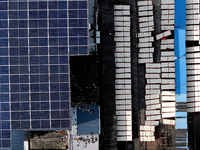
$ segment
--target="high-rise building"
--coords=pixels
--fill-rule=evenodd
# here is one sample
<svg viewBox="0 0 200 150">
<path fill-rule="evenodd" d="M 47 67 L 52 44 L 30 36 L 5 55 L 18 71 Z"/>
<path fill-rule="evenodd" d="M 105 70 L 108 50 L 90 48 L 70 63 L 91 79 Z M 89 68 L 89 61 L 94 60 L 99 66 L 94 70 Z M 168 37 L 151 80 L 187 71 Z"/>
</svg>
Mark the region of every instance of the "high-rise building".
<svg viewBox="0 0 200 150">
<path fill-rule="evenodd" d="M 87 16 L 88 12 L 88 7 L 87 0 L 0 0 L 0 148 L 8 148 L 12 149 L 12 130 L 41 130 L 70 129 L 70 104 L 69 55 L 88 55 L 88 20 Z"/>
</svg>

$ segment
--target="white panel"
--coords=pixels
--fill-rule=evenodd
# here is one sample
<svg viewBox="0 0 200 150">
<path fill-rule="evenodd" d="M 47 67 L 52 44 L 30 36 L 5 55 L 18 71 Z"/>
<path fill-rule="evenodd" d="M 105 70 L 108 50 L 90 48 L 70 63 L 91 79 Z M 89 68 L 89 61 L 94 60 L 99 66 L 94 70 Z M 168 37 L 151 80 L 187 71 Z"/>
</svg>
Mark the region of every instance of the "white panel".
<svg viewBox="0 0 200 150">
<path fill-rule="evenodd" d="M 174 30 L 174 26 L 161 26 L 161 30 Z"/>
<path fill-rule="evenodd" d="M 162 96 L 161 99 L 163 101 L 175 101 L 175 96 L 170 96 L 172 95 L 168 96 Z"/>
<path fill-rule="evenodd" d="M 161 105 L 159 104 L 155 104 L 157 105 L 150 105 L 146 106 L 146 110 L 150 110 L 159 109 L 161 108 Z"/>
<path fill-rule="evenodd" d="M 138 38 L 145 37 L 150 37 L 151 36 L 151 32 L 146 32 L 144 33 L 137 33 Z"/>
<path fill-rule="evenodd" d="M 167 61 L 174 61 L 176 58 L 177 57 L 169 56 L 170 57 L 166 56 L 161 56 L 161 61 L 164 61 L 162 62 Z"/>
<path fill-rule="evenodd" d="M 155 130 L 155 126 L 152 126 L 140 125 L 140 131 L 153 131 L 154 133 Z"/>
<path fill-rule="evenodd" d="M 114 5 L 114 9 L 120 9 L 124 10 L 125 9 L 130 9 L 130 6 L 128 5 Z"/>
<path fill-rule="evenodd" d="M 194 36 L 196 35 L 191 36 L 187 35 L 189 36 L 186 36 L 186 40 L 189 41 L 199 41 L 199 36 Z"/>
<path fill-rule="evenodd" d="M 195 96 L 199 97 L 200 96 L 200 92 L 199 91 L 197 92 L 187 92 L 187 96 L 190 97 L 195 97 Z"/>
<path fill-rule="evenodd" d="M 131 84 L 131 79 L 116 79 L 115 82 L 117 84 Z"/>
<path fill-rule="evenodd" d="M 161 5 L 161 9 L 168 9 L 166 10 L 170 9 L 174 9 L 175 7 L 175 5 Z"/>
<path fill-rule="evenodd" d="M 138 6 L 151 5 L 152 5 L 152 1 L 138 1 Z"/>
<path fill-rule="evenodd" d="M 199 102 L 200 101 L 200 97 L 188 97 L 187 100 L 187 102 L 196 102 L 194 101 Z"/>
<path fill-rule="evenodd" d="M 161 14 L 163 15 L 170 14 L 174 14 L 175 11 L 173 10 L 161 10 Z"/>
<path fill-rule="evenodd" d="M 144 6 L 138 7 L 138 11 L 144 11 L 149 10 L 153 10 L 153 6 L 151 5 L 149 6 Z"/>
<path fill-rule="evenodd" d="M 145 78 L 160 78 L 160 74 L 145 74 Z"/>
<path fill-rule="evenodd" d="M 161 49 L 174 49 L 174 44 L 168 44 L 166 45 L 161 45 Z"/>
<path fill-rule="evenodd" d="M 145 100 L 149 100 L 158 99 L 159 98 L 159 94 L 155 94 L 153 95 L 145 95 Z"/>
<path fill-rule="evenodd" d="M 126 137 L 117 137 L 117 141 L 132 141 L 132 136 L 128 136 Z"/>
<path fill-rule="evenodd" d="M 162 84 L 175 84 L 175 79 L 162 79 Z"/>
<path fill-rule="evenodd" d="M 170 20 L 174 20 L 175 18 L 175 17 L 172 13 L 171 15 L 167 14 L 165 15 L 161 15 L 161 20 L 165 20 L 169 19 Z"/>
<path fill-rule="evenodd" d="M 132 131 L 117 131 L 117 136 L 125 136 L 132 135 Z"/>
<path fill-rule="evenodd" d="M 161 85 L 161 88 L 162 90 L 175 89 L 175 85 Z"/>
<path fill-rule="evenodd" d="M 114 26 L 117 27 L 115 26 L 120 26 L 127 27 L 125 26 L 130 27 L 130 24 L 132 23 L 128 22 L 114 22 Z"/>
<path fill-rule="evenodd" d="M 154 40 L 154 38 L 152 37 L 148 37 L 146 38 L 139 38 L 139 41 L 140 43 L 145 42 L 153 42 Z"/>
<path fill-rule="evenodd" d="M 192 4 L 199 3 L 199 0 L 186 0 L 186 4 Z"/>
<path fill-rule="evenodd" d="M 115 52 L 115 57 L 119 57 L 117 58 L 124 57 L 130 57 L 132 55 L 129 53 L 119 53 Z"/>
<path fill-rule="evenodd" d="M 132 121 L 117 121 L 117 125 L 132 125 Z"/>
<path fill-rule="evenodd" d="M 195 102 L 191 103 L 187 103 L 187 107 L 194 107 L 192 108 L 196 107 L 200 107 L 200 102 Z"/>
<path fill-rule="evenodd" d="M 175 67 L 175 62 L 162 62 L 161 65 L 162 69 L 164 67 Z"/>
<path fill-rule="evenodd" d="M 132 126 L 117 126 L 117 131 L 121 131 L 119 130 L 123 131 L 122 130 L 126 131 L 127 130 L 131 131 L 132 130 Z M 119 116 L 118 115 L 118 117 L 119 117 Z"/>
<path fill-rule="evenodd" d="M 114 21 L 130 21 L 130 17 L 124 16 L 115 16 L 114 19 Z"/>
<path fill-rule="evenodd" d="M 116 68 L 115 72 L 116 70 L 116 73 L 131 73 L 131 68 Z"/>
<path fill-rule="evenodd" d="M 148 131 L 140 131 L 140 136 L 148 136 L 146 137 L 152 136 L 150 137 L 154 136 L 154 132 Z"/>
<path fill-rule="evenodd" d="M 118 67 L 121 68 L 119 67 L 124 68 L 131 68 L 131 64 L 129 63 L 115 63 L 116 67 Z"/>
<path fill-rule="evenodd" d="M 162 113 L 165 112 L 175 112 L 175 107 L 171 108 L 162 108 Z"/>
<path fill-rule="evenodd" d="M 167 119 L 163 119 L 163 124 L 170 125 L 175 125 L 175 120 Z"/>
<path fill-rule="evenodd" d="M 174 51 L 161 51 L 161 57 L 168 56 L 174 56 Z"/>
<path fill-rule="evenodd" d="M 186 10 L 186 14 L 199 14 L 199 10 L 195 9 L 191 9 L 193 10 Z"/>
<path fill-rule="evenodd" d="M 160 102 L 160 100 L 159 99 L 156 99 L 152 100 L 145 100 L 145 104 L 148 105 L 159 104 Z"/>
<path fill-rule="evenodd" d="M 144 63 L 153 63 L 153 58 L 149 58 L 147 59 L 138 59 L 138 62 L 139 64 Z"/>
<path fill-rule="evenodd" d="M 146 115 L 156 115 L 160 114 L 160 110 L 152 110 L 148 111 L 145 111 Z"/>
<path fill-rule="evenodd" d="M 120 63 L 124 62 L 127 63 L 131 63 L 131 58 L 115 58 L 115 62 L 122 62 Z"/>
<path fill-rule="evenodd" d="M 196 14 L 192 15 L 186 15 L 186 19 L 199 19 L 200 18 L 199 14 Z M 196 5 L 194 6 L 198 6 L 198 7 L 200 6 Z M 186 7 L 188 6 L 187 4 Z M 191 6 L 191 5 L 190 4 L 190 6 Z"/>
<path fill-rule="evenodd" d="M 130 31 L 130 27 L 115 27 L 115 31 Z"/>
<path fill-rule="evenodd" d="M 160 120 L 161 119 L 161 115 L 156 115 L 154 116 L 146 116 L 146 119 L 149 120 Z"/>
<path fill-rule="evenodd" d="M 143 12 L 138 12 L 138 15 L 141 16 L 152 16 L 153 15 L 153 11 L 141 11 Z"/>
<path fill-rule="evenodd" d="M 115 94 L 131 94 L 131 90 L 115 90 Z"/>
<path fill-rule="evenodd" d="M 146 66 L 146 68 L 159 68 L 160 70 L 160 63 L 147 63 Z"/>
<path fill-rule="evenodd" d="M 174 102 L 163 102 L 161 103 L 162 107 L 175 107 L 176 103 Z"/>
<path fill-rule="evenodd" d="M 151 137 L 140 137 L 140 142 L 147 141 L 145 142 L 155 141 L 155 136 Z"/>
<path fill-rule="evenodd" d="M 175 96 L 175 91 L 162 91 L 161 94 L 164 95 L 168 96 L 173 95 Z"/>
<path fill-rule="evenodd" d="M 156 36 L 156 40 L 159 40 L 163 38 L 164 37 L 163 33 L 158 34 Z"/>
<path fill-rule="evenodd" d="M 140 48 L 141 47 L 152 47 L 152 43 L 138 43 L 138 47 Z"/>
<path fill-rule="evenodd" d="M 130 11 L 116 11 L 115 9 L 114 14 L 114 15 L 119 16 L 130 15 Z"/>
<path fill-rule="evenodd" d="M 154 27 L 144 27 L 146 28 L 141 28 L 139 29 L 141 33 L 142 32 L 147 32 L 154 31 Z"/>
<path fill-rule="evenodd" d="M 130 41 L 130 37 L 116 37 L 115 36 L 114 41 L 119 42 L 126 42 Z"/>
<path fill-rule="evenodd" d="M 200 53 L 187 53 L 186 56 L 188 58 L 199 58 L 200 57 Z"/>
<path fill-rule="evenodd" d="M 132 108 L 132 106 L 130 105 L 116 105 L 116 110 L 131 110 Z"/>
<path fill-rule="evenodd" d="M 161 44 L 173 44 L 174 43 L 174 39 L 164 39 L 166 40 L 161 40 Z"/>
<path fill-rule="evenodd" d="M 132 115 L 132 111 L 126 111 L 128 110 L 124 111 L 116 111 L 116 115 L 124 115 L 122 116 L 127 115 Z"/>
<path fill-rule="evenodd" d="M 149 58 L 153 57 L 153 54 L 152 53 L 139 53 L 138 56 L 140 58 L 148 58 L 151 57 Z"/>
<path fill-rule="evenodd" d="M 155 90 L 151 89 L 152 90 L 145 90 L 145 93 L 148 94 L 160 94 L 160 88 L 159 90 Z"/>
<path fill-rule="evenodd" d="M 175 73 L 162 73 L 161 75 L 163 76 L 160 78 L 175 78 Z"/>
<path fill-rule="evenodd" d="M 198 30 L 199 28 L 199 26 L 197 25 L 187 25 L 186 28 L 186 30 Z"/>
<path fill-rule="evenodd" d="M 193 63 L 191 64 L 195 63 L 193 64 L 197 63 L 200 63 L 200 59 L 186 59 L 186 63 L 188 64 Z"/>
<path fill-rule="evenodd" d="M 200 64 L 195 64 L 193 65 L 187 65 L 187 68 L 188 70 L 193 69 L 200 69 Z"/>
<path fill-rule="evenodd" d="M 174 118 L 175 116 L 175 112 L 173 113 L 162 113 L 162 118 Z"/>
<path fill-rule="evenodd" d="M 115 85 L 115 89 L 131 89 L 131 85 Z"/>
<path fill-rule="evenodd" d="M 127 121 L 132 121 L 132 116 L 117 116 L 117 120 L 125 120 L 123 121 L 129 120 Z"/>
<path fill-rule="evenodd" d="M 130 47 L 131 46 L 130 42 L 117 42 L 116 45 L 116 47 Z"/>
<path fill-rule="evenodd" d="M 132 99 L 131 95 L 115 95 L 115 99 L 117 100 L 118 99 L 122 99 L 127 100 L 125 99 L 129 100 L 127 99 L 131 100 Z"/>
<path fill-rule="evenodd" d="M 121 48 L 117 47 L 115 48 L 115 52 L 118 52 L 116 53 L 121 52 L 129 52 L 130 54 L 131 49 L 130 51 L 130 47 L 119 47 Z"/>
<path fill-rule="evenodd" d="M 173 25 L 174 24 L 174 20 L 161 20 L 161 25 Z"/>
<path fill-rule="evenodd" d="M 200 71 L 198 70 L 187 70 L 187 75 L 195 75 L 200 74 Z"/>
<path fill-rule="evenodd" d="M 191 92 L 194 91 L 192 92 L 199 91 L 200 91 L 200 86 L 195 86 L 193 87 L 187 87 L 187 91 L 189 92 L 190 90 Z"/>
<path fill-rule="evenodd" d="M 161 71 L 164 72 L 173 72 L 174 73 L 175 72 L 175 68 L 161 68 Z"/>
<path fill-rule="evenodd" d="M 132 104 L 132 100 L 116 100 L 115 103 L 116 105 L 123 104 Z"/>
<path fill-rule="evenodd" d="M 153 20 L 149 22 L 139 23 L 139 27 L 141 28 L 144 27 L 153 26 L 154 24 Z"/>
<path fill-rule="evenodd" d="M 145 52 L 153 53 L 154 52 L 154 48 L 140 48 L 139 51 L 139 53 L 147 53 Z"/>
<path fill-rule="evenodd" d="M 146 69 L 146 73 L 161 73 L 161 69 Z"/>
<path fill-rule="evenodd" d="M 161 0 L 161 4 L 174 4 L 175 2 L 175 0 Z"/>
<path fill-rule="evenodd" d="M 153 83 L 161 83 L 161 79 L 147 79 L 147 82 L 148 84 Z"/>
<path fill-rule="evenodd" d="M 160 84 L 147 84 L 145 87 L 145 89 L 160 89 Z"/>
<path fill-rule="evenodd" d="M 193 76 L 187 76 L 187 81 L 195 81 L 200 80 L 200 75 L 197 75 Z"/>
<path fill-rule="evenodd" d="M 200 112 L 200 107 L 197 107 L 193 108 L 189 108 L 188 107 L 187 112 Z"/>
<path fill-rule="evenodd" d="M 193 35 L 191 36 L 196 35 L 197 36 L 198 34 L 198 37 L 200 33 L 198 32 L 200 31 L 186 31 L 186 36 L 189 35 Z"/>
<path fill-rule="evenodd" d="M 149 125 L 158 126 L 159 125 L 159 121 L 145 121 L 145 125 Z"/>
<path fill-rule="evenodd" d="M 148 22 L 153 20 L 153 16 L 148 16 L 150 17 L 139 17 L 139 22 Z"/>
</svg>

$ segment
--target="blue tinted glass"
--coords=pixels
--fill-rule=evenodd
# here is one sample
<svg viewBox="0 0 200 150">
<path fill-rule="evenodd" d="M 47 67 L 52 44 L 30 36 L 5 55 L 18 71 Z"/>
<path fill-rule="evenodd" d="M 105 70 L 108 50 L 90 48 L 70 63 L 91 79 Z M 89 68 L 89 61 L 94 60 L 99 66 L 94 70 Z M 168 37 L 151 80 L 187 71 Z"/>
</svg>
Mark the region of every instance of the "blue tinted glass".
<svg viewBox="0 0 200 150">
<path fill-rule="evenodd" d="M 8 112 L 1 112 L 1 120 L 10 120 L 10 113 Z"/>
<path fill-rule="evenodd" d="M 51 100 L 59 100 L 59 93 L 51 93 Z"/>
<path fill-rule="evenodd" d="M 7 47 L 8 45 L 8 39 L 0 39 L 0 47 Z M 11 44 L 11 46 L 12 46 L 12 45 Z"/>
<path fill-rule="evenodd" d="M 48 101 L 49 99 L 49 93 L 41 93 L 41 101 Z"/>
<path fill-rule="evenodd" d="M 50 90 L 53 91 L 59 91 L 59 84 L 57 83 L 53 83 L 51 84 L 50 85 Z"/>
<path fill-rule="evenodd" d="M 39 36 L 47 36 L 47 29 L 39 29 Z M 40 38 L 40 40 L 41 40 L 41 39 Z"/>
<path fill-rule="evenodd" d="M 60 120 L 51 120 L 51 127 L 54 128 L 60 128 Z"/>
<path fill-rule="evenodd" d="M 30 121 L 21 121 L 21 129 L 30 129 Z"/>
<path fill-rule="evenodd" d="M 59 27 L 67 27 L 67 20 L 65 19 L 61 20 L 59 20 Z"/>
<path fill-rule="evenodd" d="M 64 110 L 69 109 L 69 101 L 64 101 L 66 102 L 61 102 L 61 109 L 66 109 Z M 67 112 L 68 112 L 68 111 L 67 110 Z M 68 114 L 69 116 L 69 113 Z"/>
<path fill-rule="evenodd" d="M 29 110 L 29 103 L 21 103 L 21 110 Z"/>
<path fill-rule="evenodd" d="M 61 116 L 59 111 L 51 111 L 51 118 L 54 119 L 59 119 L 60 117 Z"/>
<path fill-rule="evenodd" d="M 49 11 L 49 18 L 58 18 L 58 11 L 56 10 L 53 10 Z"/>
<path fill-rule="evenodd" d="M 69 114 L 68 111 L 61 111 L 61 117 L 64 118 L 69 118 Z"/>
<path fill-rule="evenodd" d="M 29 2 L 29 9 L 38 9 L 38 3 L 36 2 Z"/>
<path fill-rule="evenodd" d="M 68 54 L 68 47 L 59 47 L 59 54 Z"/>
<path fill-rule="evenodd" d="M 69 1 L 69 9 L 77 9 L 78 4 L 77 1 Z"/>
<path fill-rule="evenodd" d="M 19 46 L 28 46 L 28 38 L 20 38 L 19 41 Z"/>
<path fill-rule="evenodd" d="M 40 73 L 48 73 L 48 66 L 43 66 L 45 65 L 42 66 L 41 64 L 40 69 Z"/>
<path fill-rule="evenodd" d="M 39 4 L 39 9 L 47 9 L 47 2 L 44 2 L 40 1 Z"/>
<path fill-rule="evenodd" d="M 28 66 L 20 66 L 20 73 L 23 74 L 27 74 L 28 72 Z"/>
<path fill-rule="evenodd" d="M 88 45 L 88 38 L 86 37 L 79 37 L 79 45 Z"/>
<path fill-rule="evenodd" d="M 26 120 L 30 118 L 29 112 L 23 112 L 23 115 L 21 115 L 21 119 L 23 120 L 27 119 Z"/>
<path fill-rule="evenodd" d="M 59 38 L 59 45 L 68 45 L 68 38 Z"/>
<path fill-rule="evenodd" d="M 22 47 L 19 49 L 20 55 L 28 55 L 28 48 Z M 26 58 L 25 56 L 24 58 Z"/>
<path fill-rule="evenodd" d="M 41 119 L 49 119 L 49 111 L 41 111 Z"/>
<path fill-rule="evenodd" d="M 30 64 L 38 64 L 39 62 L 39 57 L 35 56 L 37 57 L 31 56 L 30 59 Z"/>
<path fill-rule="evenodd" d="M 20 83 L 28 83 L 29 81 L 29 76 L 27 75 L 20 75 Z"/>
<path fill-rule="evenodd" d="M 58 45 L 58 38 L 49 38 L 49 45 L 51 46 Z"/>
<path fill-rule="evenodd" d="M 29 20 L 29 27 L 32 28 L 37 28 L 39 25 L 39 21 L 37 20 Z"/>
<path fill-rule="evenodd" d="M 4 92 L 9 92 L 9 85 L 1 85 L 1 90 L 2 94 Z"/>
<path fill-rule="evenodd" d="M 69 40 L 69 45 L 78 45 L 78 37 L 70 37 Z"/>
<path fill-rule="evenodd" d="M 28 35 L 28 30 L 26 29 L 19 29 L 19 37 L 27 37 Z"/>
<path fill-rule="evenodd" d="M 63 92 L 65 93 L 60 93 L 60 99 L 63 100 L 69 100 L 69 92 Z"/>
<path fill-rule="evenodd" d="M 50 64 L 58 64 L 58 56 L 50 56 Z"/>
<path fill-rule="evenodd" d="M 58 47 L 51 47 L 49 48 L 50 54 L 51 55 L 58 55 Z"/>
<path fill-rule="evenodd" d="M 2 129 L 10 129 L 10 121 L 2 121 Z M 8 113 L 9 115 L 9 112 Z M 3 144 L 3 143 L 2 142 L 2 144 Z"/>
<path fill-rule="evenodd" d="M 10 38 L 10 46 L 19 46 L 18 43 L 18 39 L 14 39 Z M 2 41 L 2 40 L 1 39 L 1 41 Z"/>
<path fill-rule="evenodd" d="M 87 10 L 80 10 L 78 11 L 79 15 L 79 18 L 87 18 Z"/>
<path fill-rule="evenodd" d="M 18 37 L 18 29 L 10 29 L 9 32 L 9 36 L 12 37 Z"/>
<path fill-rule="evenodd" d="M 62 64 L 68 64 L 68 56 L 59 56 L 59 63 Z"/>
<path fill-rule="evenodd" d="M 60 74 L 60 82 L 69 82 L 69 79 L 68 74 Z"/>
<path fill-rule="evenodd" d="M 1 76 L 0 81 L 0 83 L 9 83 L 9 77 L 7 76 Z"/>
<path fill-rule="evenodd" d="M 21 96 L 21 101 L 29 101 L 29 93 L 22 93 Z"/>
<path fill-rule="evenodd" d="M 20 65 L 27 65 L 28 63 L 28 57 L 21 57 L 20 60 Z"/>
<path fill-rule="evenodd" d="M 19 20 L 19 28 L 27 28 L 27 20 Z"/>
<path fill-rule="evenodd" d="M 50 128 L 50 121 L 48 120 L 41 120 L 41 128 Z"/>
<path fill-rule="evenodd" d="M 12 121 L 12 129 L 20 129 L 20 121 Z"/>
<path fill-rule="evenodd" d="M 37 93 L 31 93 L 31 101 L 38 101 L 39 99 L 39 94 Z"/>
<path fill-rule="evenodd" d="M 57 9 L 58 8 L 58 4 L 57 1 L 50 1 L 49 4 L 49 9 Z"/>
<path fill-rule="evenodd" d="M 61 65 L 60 68 L 60 73 L 68 73 L 68 66 L 66 65 Z"/>
<path fill-rule="evenodd" d="M 30 68 L 30 72 L 33 73 L 39 73 L 39 67 L 37 66 L 31 66 Z"/>
<path fill-rule="evenodd" d="M 47 11 L 39 11 L 39 18 L 47 18 Z"/>
<path fill-rule="evenodd" d="M 10 11 L 9 14 L 9 18 L 12 19 L 17 19 L 18 17 L 18 12 L 16 11 Z"/>
<path fill-rule="evenodd" d="M 69 19 L 69 27 L 78 27 L 78 20 L 76 19 Z"/>
<path fill-rule="evenodd" d="M 38 11 L 29 11 L 29 18 L 39 18 L 39 14 Z"/>
<path fill-rule="evenodd" d="M 0 30 L 0 37 L 8 37 L 8 31 L 6 30 Z"/>
<path fill-rule="evenodd" d="M 78 9 L 87 9 L 87 1 L 79 1 L 78 4 Z"/>
<path fill-rule="evenodd" d="M 27 2 L 19 2 L 19 9 L 27 9 Z"/>
<path fill-rule="evenodd" d="M 53 110 L 57 110 L 58 109 L 59 111 L 60 107 L 60 103 L 58 102 L 51 102 L 51 109 Z"/>
<path fill-rule="evenodd" d="M 78 18 L 78 15 L 77 10 L 69 10 L 69 18 Z"/>
<path fill-rule="evenodd" d="M 48 82 L 49 80 L 48 79 L 48 75 L 40 75 L 40 82 Z"/>
<path fill-rule="evenodd" d="M 38 102 L 31 102 L 31 110 L 40 110 L 40 103 Z"/>
<path fill-rule="evenodd" d="M 1 56 L 5 56 L 8 55 L 8 49 L 6 48 L 0 48 L 0 54 Z"/>
<path fill-rule="evenodd" d="M 38 55 L 38 48 L 36 47 L 32 47 L 34 48 L 30 48 L 30 55 Z"/>
<path fill-rule="evenodd" d="M 50 82 L 59 82 L 59 74 L 51 74 L 50 77 Z"/>
<path fill-rule="evenodd" d="M 16 2 L 9 2 L 9 9 L 12 10 L 17 10 L 18 8 L 18 3 Z"/>
<path fill-rule="evenodd" d="M 5 148 L 10 148 L 11 146 L 11 141 L 9 140 L 2 140 L 2 147 Z"/>
<path fill-rule="evenodd" d="M 14 101 L 19 102 L 19 94 L 11 94 L 11 101 Z"/>
<path fill-rule="evenodd" d="M 39 84 L 31 84 L 31 92 L 39 92 Z"/>
<path fill-rule="evenodd" d="M 49 36 L 58 36 L 58 29 L 49 29 Z"/>
<path fill-rule="evenodd" d="M 67 29 L 59 29 L 59 36 L 67 36 L 68 34 L 67 33 Z"/>
<path fill-rule="evenodd" d="M 18 65 L 19 63 L 19 58 L 17 57 L 10 57 L 10 65 Z M 12 50 L 11 52 L 10 50 L 11 54 L 17 55 L 16 54 L 17 53 L 18 54 L 18 51 L 14 51 L 13 50 L 13 54 L 12 52 Z M 14 52 L 16 52 L 16 53 L 15 53 Z"/>
<path fill-rule="evenodd" d="M 78 36 L 78 29 L 76 28 L 70 28 L 69 31 L 69 36 Z"/>
<path fill-rule="evenodd" d="M 60 91 L 69 91 L 69 87 L 68 83 L 61 83 L 60 86 Z"/>
<path fill-rule="evenodd" d="M 40 121 L 31 121 L 32 128 L 40 128 Z"/>
<path fill-rule="evenodd" d="M 11 103 L 11 110 L 14 111 L 20 110 L 20 103 Z M 15 113 L 17 114 L 13 113 L 11 116 L 13 120 L 21 119 L 20 118 L 20 113 Z"/>
<path fill-rule="evenodd" d="M 39 76 L 37 75 L 31 75 L 30 77 L 30 81 L 31 83 L 35 83 L 39 82 Z"/>
<path fill-rule="evenodd" d="M 40 84 L 40 91 L 49 91 L 49 85 L 47 84 Z"/>
<path fill-rule="evenodd" d="M 19 11 L 19 19 L 26 19 L 27 17 L 27 11 Z"/>
<path fill-rule="evenodd" d="M 41 102 L 41 110 L 49 110 L 49 102 Z"/>
<path fill-rule="evenodd" d="M 19 85 L 10 85 L 11 87 L 11 92 L 19 92 L 20 90 L 19 89 Z"/>
<path fill-rule="evenodd" d="M 49 20 L 49 27 L 58 27 L 58 20 Z"/>
<path fill-rule="evenodd" d="M 58 66 L 56 65 L 51 65 L 50 68 L 50 73 L 58 73 Z"/>
<path fill-rule="evenodd" d="M 47 27 L 47 20 L 39 20 L 39 27 Z"/>
<path fill-rule="evenodd" d="M 2 133 L 2 138 L 10 138 L 10 131 L 8 130 L 3 130 Z"/>
<path fill-rule="evenodd" d="M 48 47 L 39 47 L 39 55 L 48 55 Z"/>
<path fill-rule="evenodd" d="M 13 83 L 19 83 L 19 76 L 17 75 L 10 75 L 10 82 Z"/>
<path fill-rule="evenodd" d="M 68 120 L 61 120 L 61 128 L 66 128 L 70 127 L 70 121 Z"/>
<path fill-rule="evenodd" d="M 0 101 L 3 102 L 9 102 L 9 95 L 7 94 L 0 94 Z"/>
<path fill-rule="evenodd" d="M 48 64 L 48 56 L 41 56 L 40 59 L 40 64 Z"/>
<path fill-rule="evenodd" d="M 10 69 L 10 74 L 19 74 L 19 66 L 11 66 Z"/>
<path fill-rule="evenodd" d="M 40 119 L 40 115 L 41 117 L 40 112 L 41 111 L 34 111 L 36 112 L 31 112 L 31 119 Z M 33 123 L 32 124 L 33 126 Z"/>
<path fill-rule="evenodd" d="M 29 92 L 29 85 L 27 84 L 21 84 L 20 87 L 20 91 L 23 92 Z"/>
<path fill-rule="evenodd" d="M 7 19 L 8 18 L 8 14 L 7 11 L 0 11 L 0 19 Z"/>
<path fill-rule="evenodd" d="M 60 1 L 58 2 L 59 8 L 60 9 L 67 9 L 67 1 Z"/>
<path fill-rule="evenodd" d="M 87 27 L 87 19 L 80 19 L 79 22 L 79 27 Z"/>
<path fill-rule="evenodd" d="M 0 66 L 0 74 L 8 74 L 8 66 Z"/>
<path fill-rule="evenodd" d="M 59 18 L 67 18 L 67 10 L 59 10 Z"/>
<path fill-rule="evenodd" d="M 48 39 L 46 38 L 40 38 L 39 41 L 39 46 L 48 46 Z"/>
<path fill-rule="evenodd" d="M 7 28 L 8 26 L 8 21 L 6 20 L 0 20 L 0 28 Z"/>
<path fill-rule="evenodd" d="M 32 37 L 38 37 L 39 36 L 38 29 L 30 29 L 29 32 L 29 36 Z"/>
<path fill-rule="evenodd" d="M 1 103 L 1 111 L 9 111 L 9 103 Z"/>
<path fill-rule="evenodd" d="M 78 31 L 78 35 L 81 36 L 87 36 L 88 34 L 88 32 L 87 28 L 79 28 Z"/>
<path fill-rule="evenodd" d="M 0 65 L 8 65 L 8 57 L 0 57 Z"/>
</svg>

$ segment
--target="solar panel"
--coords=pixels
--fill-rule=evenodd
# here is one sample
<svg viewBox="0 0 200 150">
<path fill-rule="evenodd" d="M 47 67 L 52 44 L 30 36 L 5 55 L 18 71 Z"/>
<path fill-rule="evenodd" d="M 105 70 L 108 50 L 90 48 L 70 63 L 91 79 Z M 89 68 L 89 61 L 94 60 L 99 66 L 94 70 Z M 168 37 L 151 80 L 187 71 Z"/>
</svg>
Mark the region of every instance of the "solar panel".
<svg viewBox="0 0 200 150">
<path fill-rule="evenodd" d="M 76 1 L 71 0 L 67 1 L 63 0 L 48 1 L 50 0 L 28 1 L 18 1 L 8 0 L 8 2 L 2 1 L 0 3 L 0 84 L 0 105 L 1 109 L 0 114 L 1 118 L 0 123 L 0 148 L 9 148 L 11 145 L 11 130 L 36 129 L 49 129 L 70 128 L 70 117 L 69 112 L 70 108 L 69 91 L 69 55 L 82 55 L 88 54 L 88 28 L 87 9 L 88 5 L 86 0 Z"/>
</svg>

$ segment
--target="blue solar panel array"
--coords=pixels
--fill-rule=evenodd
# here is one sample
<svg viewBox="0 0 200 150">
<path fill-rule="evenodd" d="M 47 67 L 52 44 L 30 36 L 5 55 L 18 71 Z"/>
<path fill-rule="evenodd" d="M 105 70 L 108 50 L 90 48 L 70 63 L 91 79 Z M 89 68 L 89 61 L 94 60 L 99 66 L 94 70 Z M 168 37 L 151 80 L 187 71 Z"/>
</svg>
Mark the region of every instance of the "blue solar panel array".
<svg viewBox="0 0 200 150">
<path fill-rule="evenodd" d="M 0 84 L 0 148 L 9 148 L 11 145 L 11 130 L 19 129 L 23 129 L 27 130 L 32 129 L 49 129 L 70 128 L 70 116 L 69 111 L 70 107 L 69 82 L 69 55 L 81 55 L 88 54 L 88 37 L 87 0 L 71 0 L 73 1 L 57 0 L 53 1 L 47 0 L 28 1 L 6 0 L 0 0 Z"/>
</svg>

